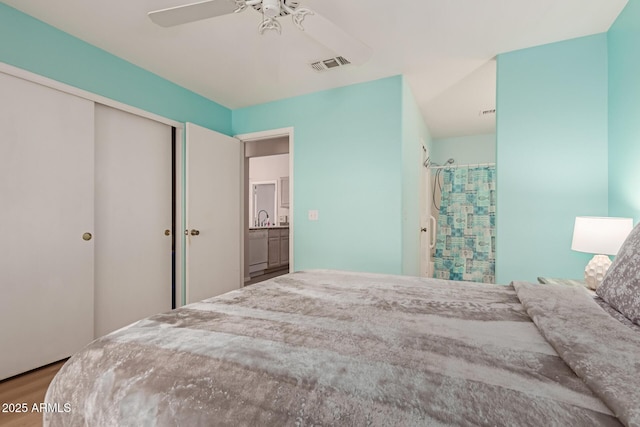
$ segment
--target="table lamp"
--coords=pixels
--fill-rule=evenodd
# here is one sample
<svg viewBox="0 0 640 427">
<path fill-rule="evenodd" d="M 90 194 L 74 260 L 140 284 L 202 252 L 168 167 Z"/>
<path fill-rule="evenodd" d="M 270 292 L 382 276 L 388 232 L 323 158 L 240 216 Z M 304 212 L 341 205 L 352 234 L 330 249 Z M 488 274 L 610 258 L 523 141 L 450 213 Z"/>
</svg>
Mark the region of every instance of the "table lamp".
<svg viewBox="0 0 640 427">
<path fill-rule="evenodd" d="M 607 270 L 612 263 L 608 255 L 616 255 L 627 236 L 631 231 L 633 227 L 633 218 L 602 217 L 576 217 L 574 227 L 571 249 L 576 251 L 594 254 L 596 254 L 587 265 L 585 269 L 585 282 L 590 289 L 595 290 L 600 284 Z"/>
</svg>

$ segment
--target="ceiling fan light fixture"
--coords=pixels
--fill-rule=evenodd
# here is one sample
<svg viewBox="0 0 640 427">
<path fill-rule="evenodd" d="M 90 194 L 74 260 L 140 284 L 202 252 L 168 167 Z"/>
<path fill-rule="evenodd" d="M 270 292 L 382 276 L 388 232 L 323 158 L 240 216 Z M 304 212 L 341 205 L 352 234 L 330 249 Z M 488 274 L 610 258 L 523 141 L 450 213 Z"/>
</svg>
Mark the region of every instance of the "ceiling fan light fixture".
<svg viewBox="0 0 640 427">
<path fill-rule="evenodd" d="M 262 0 L 262 11 L 265 16 L 272 19 L 280 15 L 281 11 L 281 0 Z"/>
<path fill-rule="evenodd" d="M 170 27 L 229 14 L 234 13 L 240 13 L 251 8 L 262 14 L 262 21 L 259 26 L 259 33 L 263 34 L 269 30 L 273 30 L 281 34 L 282 28 L 278 18 L 290 15 L 295 26 L 309 37 L 335 53 L 339 52 L 342 57 L 348 57 L 351 64 L 360 65 L 369 60 L 373 51 L 366 45 L 323 16 L 306 8 L 300 6 L 301 0 L 197 0 L 197 2 L 174 7 L 152 11 L 147 14 L 154 23 L 163 27 Z M 306 15 L 313 15 L 312 19 L 305 20 Z M 324 68 L 328 66 L 320 62 Z"/>
<path fill-rule="evenodd" d="M 297 9 L 291 13 L 292 19 L 297 28 L 303 31 L 304 31 L 304 26 L 303 28 L 302 23 L 304 19 L 307 15 L 312 15 L 315 13 L 314 12 L 307 8 L 302 8 L 302 7 Z"/>
<path fill-rule="evenodd" d="M 281 26 L 279 22 L 274 18 L 270 18 L 266 17 L 265 18 L 262 22 L 259 27 L 259 32 L 262 36 L 265 32 L 265 31 L 272 30 L 277 31 L 278 34 L 281 34 Z"/>
</svg>

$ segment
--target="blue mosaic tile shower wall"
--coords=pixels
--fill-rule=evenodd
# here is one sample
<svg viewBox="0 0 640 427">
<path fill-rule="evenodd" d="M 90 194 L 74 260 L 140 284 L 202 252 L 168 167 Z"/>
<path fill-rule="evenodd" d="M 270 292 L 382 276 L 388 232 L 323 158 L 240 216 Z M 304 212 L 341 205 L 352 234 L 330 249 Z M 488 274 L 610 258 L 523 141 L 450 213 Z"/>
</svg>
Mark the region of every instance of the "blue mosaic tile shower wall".
<svg viewBox="0 0 640 427">
<path fill-rule="evenodd" d="M 495 283 L 495 213 L 496 209 L 495 176 L 495 167 L 474 167 L 472 168 L 451 168 L 442 171 L 443 181 L 441 203 L 437 225 L 434 277 L 442 279 Z"/>
</svg>

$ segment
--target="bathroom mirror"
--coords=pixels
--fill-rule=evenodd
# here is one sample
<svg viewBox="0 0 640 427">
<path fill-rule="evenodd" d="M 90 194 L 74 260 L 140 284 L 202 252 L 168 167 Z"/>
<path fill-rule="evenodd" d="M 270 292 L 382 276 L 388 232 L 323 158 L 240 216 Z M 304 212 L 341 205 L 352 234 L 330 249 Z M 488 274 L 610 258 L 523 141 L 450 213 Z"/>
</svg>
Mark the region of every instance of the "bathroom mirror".
<svg viewBox="0 0 640 427">
<path fill-rule="evenodd" d="M 251 214 L 250 223 L 250 227 L 254 228 L 263 227 L 267 227 L 277 225 L 276 209 L 277 203 L 277 181 L 267 181 L 265 182 L 255 182 L 251 183 L 250 200 L 251 205 L 250 210 Z"/>
</svg>

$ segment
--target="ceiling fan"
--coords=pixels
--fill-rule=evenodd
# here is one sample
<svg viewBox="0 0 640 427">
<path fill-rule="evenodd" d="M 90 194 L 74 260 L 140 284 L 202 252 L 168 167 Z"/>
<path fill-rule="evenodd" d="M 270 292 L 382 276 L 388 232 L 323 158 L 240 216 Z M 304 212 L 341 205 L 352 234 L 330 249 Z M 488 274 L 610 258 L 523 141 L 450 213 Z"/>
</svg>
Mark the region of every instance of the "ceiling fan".
<svg viewBox="0 0 640 427">
<path fill-rule="evenodd" d="M 367 61 L 371 55 L 371 49 L 363 43 L 346 32 L 316 12 L 301 6 L 299 0 L 207 0 L 198 2 L 154 11 L 148 13 L 149 18 L 155 23 L 163 27 L 170 27 L 233 13 L 240 13 L 251 7 L 262 14 L 263 19 L 259 27 L 260 34 L 270 30 L 281 33 L 281 25 L 277 18 L 289 15 L 296 26 L 310 37 L 346 59 L 352 64 L 359 65 Z"/>
</svg>

